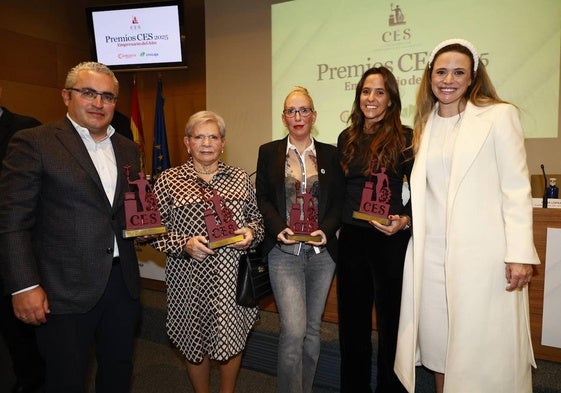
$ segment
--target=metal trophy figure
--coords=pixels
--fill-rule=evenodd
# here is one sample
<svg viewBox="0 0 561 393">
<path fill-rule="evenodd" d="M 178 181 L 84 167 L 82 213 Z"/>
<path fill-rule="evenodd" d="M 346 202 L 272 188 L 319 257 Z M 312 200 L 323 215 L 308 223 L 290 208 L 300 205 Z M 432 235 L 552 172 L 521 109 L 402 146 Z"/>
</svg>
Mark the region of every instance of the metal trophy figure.
<svg viewBox="0 0 561 393">
<path fill-rule="evenodd" d="M 126 165 L 124 168 L 129 187 L 129 191 L 125 193 L 125 204 L 126 228 L 123 232 L 123 237 L 126 238 L 153 235 L 166 233 L 166 227 L 162 225 L 160 213 L 157 208 L 157 200 L 152 188 L 152 185 L 143 172 L 138 172 L 139 178 L 135 180 L 130 180 L 130 166 Z"/>
<path fill-rule="evenodd" d="M 378 168 L 374 159 L 371 164 L 370 177 L 365 183 L 362 194 L 359 211 L 353 211 L 353 218 L 361 220 L 370 221 L 374 220 L 385 225 L 389 225 L 390 221 L 388 217 L 390 209 L 391 191 L 388 178 L 385 167 Z M 376 180 L 374 183 L 373 178 Z"/>
<path fill-rule="evenodd" d="M 310 192 L 309 188 L 304 189 L 301 186 L 301 182 L 297 181 L 295 182 L 296 196 L 296 201 L 292 205 L 289 217 L 289 227 L 294 233 L 294 235 L 285 235 L 290 240 L 305 242 L 313 241 L 317 242 L 322 240 L 321 235 L 311 236 L 310 233 L 318 229 L 318 210 L 314 196 Z"/>
<path fill-rule="evenodd" d="M 205 201 L 210 203 L 210 207 L 204 211 L 204 219 L 207 229 L 209 240 L 208 248 L 214 249 L 238 242 L 243 240 L 244 238 L 243 234 L 235 234 L 234 232 L 239 229 L 237 224 L 233 219 L 233 213 L 228 207 L 223 204 L 223 199 L 216 190 L 212 189 L 212 196 L 208 198 L 204 198 L 204 190 L 201 186 L 201 192 Z"/>
</svg>

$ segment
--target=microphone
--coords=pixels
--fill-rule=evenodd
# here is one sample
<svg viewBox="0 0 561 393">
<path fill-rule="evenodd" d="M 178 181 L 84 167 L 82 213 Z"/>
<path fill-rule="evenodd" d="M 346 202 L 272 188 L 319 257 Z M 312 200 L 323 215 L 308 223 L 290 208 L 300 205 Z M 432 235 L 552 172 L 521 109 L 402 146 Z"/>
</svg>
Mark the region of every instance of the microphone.
<svg viewBox="0 0 561 393">
<path fill-rule="evenodd" d="M 548 186 L 547 182 L 547 178 L 543 164 L 541 164 L 541 169 L 543 174 L 544 180 L 544 192 L 542 202 L 542 208 L 547 208 L 548 206 L 548 201 L 547 190 Z"/>
</svg>

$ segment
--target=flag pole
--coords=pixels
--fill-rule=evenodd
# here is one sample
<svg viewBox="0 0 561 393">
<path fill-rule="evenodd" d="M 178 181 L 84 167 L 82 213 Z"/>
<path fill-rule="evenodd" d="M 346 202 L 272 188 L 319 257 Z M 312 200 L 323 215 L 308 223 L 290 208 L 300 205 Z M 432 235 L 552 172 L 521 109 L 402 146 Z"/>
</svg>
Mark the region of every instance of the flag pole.
<svg viewBox="0 0 561 393">
<path fill-rule="evenodd" d="M 133 77 L 133 83 L 131 105 L 131 111 L 130 124 L 134 142 L 135 142 L 139 150 L 140 158 L 140 170 L 145 174 L 145 165 L 144 134 L 142 123 L 136 80 L 136 74 Z"/>
<path fill-rule="evenodd" d="M 153 159 L 152 174 L 152 179 L 155 180 L 159 174 L 170 167 L 169 152 L 167 142 L 164 106 L 165 101 L 162 94 L 163 86 L 161 74 L 158 74 L 157 90 L 155 106 L 154 129 Z"/>
</svg>

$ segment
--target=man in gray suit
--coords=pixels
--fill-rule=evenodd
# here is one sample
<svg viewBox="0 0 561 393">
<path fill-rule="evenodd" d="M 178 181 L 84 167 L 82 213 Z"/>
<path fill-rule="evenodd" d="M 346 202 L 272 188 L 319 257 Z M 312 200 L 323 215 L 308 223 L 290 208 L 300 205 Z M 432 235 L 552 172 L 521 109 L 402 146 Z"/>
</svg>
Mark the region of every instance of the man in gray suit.
<svg viewBox="0 0 561 393">
<path fill-rule="evenodd" d="M 36 326 L 38 346 L 46 364 L 45 393 L 84 392 L 89 356 L 94 345 L 97 362 L 96 391 L 122 393 L 129 390 L 132 367 L 132 345 L 139 314 L 139 272 L 133 240 L 123 238 L 121 234 L 125 226 L 124 195 L 128 187 L 123 168 L 130 165 L 130 173 L 139 173 L 139 154 L 135 143 L 116 133 L 110 125 L 113 116 L 119 85 L 112 71 L 102 64 L 87 61 L 76 66 L 68 74 L 61 94 L 68 111 L 66 118 L 57 123 L 20 131 L 11 139 L 5 159 L 0 186 L 0 258 L 6 293 L 11 294 L 15 316 L 22 321 Z"/>
</svg>

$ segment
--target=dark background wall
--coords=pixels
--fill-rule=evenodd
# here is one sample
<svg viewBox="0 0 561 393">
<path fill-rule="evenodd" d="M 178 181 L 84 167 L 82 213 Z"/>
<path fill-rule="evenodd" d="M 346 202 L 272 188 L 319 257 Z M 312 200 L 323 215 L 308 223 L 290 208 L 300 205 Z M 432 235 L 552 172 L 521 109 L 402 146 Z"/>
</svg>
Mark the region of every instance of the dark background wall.
<svg viewBox="0 0 561 393">
<path fill-rule="evenodd" d="M 0 85 L 2 89 L 0 104 L 15 112 L 32 116 L 45 123 L 59 119 L 67 113 L 60 94 L 68 70 L 79 62 L 91 60 L 85 7 L 119 3 L 148 2 L 144 0 L 126 1 L 120 0 L 1 0 L 0 5 Z M 186 120 L 192 113 L 206 108 L 205 43 L 205 13 L 204 0 L 184 0 L 184 14 L 188 68 L 183 70 L 128 72 L 120 72 L 116 74 L 121 86 L 117 110 L 129 115 L 133 77 L 137 82 L 144 131 L 147 171 L 151 171 L 154 114 L 157 78 L 162 77 L 166 126 L 171 164 L 178 165 L 185 160 L 186 155 L 182 140 Z"/>
</svg>

